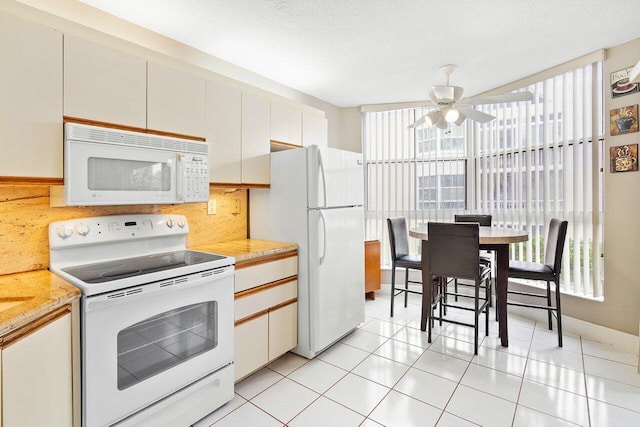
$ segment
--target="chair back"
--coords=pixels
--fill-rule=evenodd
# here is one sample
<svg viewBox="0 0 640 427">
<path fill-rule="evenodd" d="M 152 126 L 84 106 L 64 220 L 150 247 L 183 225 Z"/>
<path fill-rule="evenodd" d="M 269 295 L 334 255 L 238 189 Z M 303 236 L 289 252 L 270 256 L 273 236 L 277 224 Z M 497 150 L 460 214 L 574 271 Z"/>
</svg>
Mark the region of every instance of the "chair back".
<svg viewBox="0 0 640 427">
<path fill-rule="evenodd" d="M 454 221 L 457 223 L 472 223 L 477 222 L 481 226 L 492 226 L 492 215 L 470 215 L 464 214 L 458 215 L 457 213 L 454 217 Z"/>
<path fill-rule="evenodd" d="M 398 258 L 409 254 L 409 248 L 408 235 L 406 223 L 406 219 L 403 217 L 398 217 L 394 218 L 387 218 L 388 230 L 391 252 L 391 257 L 393 261 L 397 260 Z"/>
<path fill-rule="evenodd" d="M 550 221 L 546 242 L 545 255 L 545 264 L 552 268 L 555 275 L 560 275 L 562 263 L 562 259 L 568 224 L 568 221 L 563 221 L 559 219 L 553 218 Z"/>
<path fill-rule="evenodd" d="M 479 225 L 475 223 L 442 223 L 428 222 L 429 270 L 432 275 L 453 278 L 464 278 L 478 280 L 480 276 L 479 267 Z"/>
</svg>

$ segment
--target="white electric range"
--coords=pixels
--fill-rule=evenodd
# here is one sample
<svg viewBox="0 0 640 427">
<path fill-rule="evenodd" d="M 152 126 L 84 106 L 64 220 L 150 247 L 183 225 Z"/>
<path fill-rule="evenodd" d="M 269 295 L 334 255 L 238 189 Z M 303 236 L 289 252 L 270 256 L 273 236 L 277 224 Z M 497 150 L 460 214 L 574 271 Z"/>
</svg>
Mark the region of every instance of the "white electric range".
<svg viewBox="0 0 640 427">
<path fill-rule="evenodd" d="M 95 217 L 55 222 L 49 225 L 50 270 L 81 289 L 82 416 L 83 426 L 125 425 L 189 425 L 233 398 L 233 328 L 234 258 L 187 250 L 185 241 L 190 227 L 183 215 L 136 214 Z"/>
</svg>

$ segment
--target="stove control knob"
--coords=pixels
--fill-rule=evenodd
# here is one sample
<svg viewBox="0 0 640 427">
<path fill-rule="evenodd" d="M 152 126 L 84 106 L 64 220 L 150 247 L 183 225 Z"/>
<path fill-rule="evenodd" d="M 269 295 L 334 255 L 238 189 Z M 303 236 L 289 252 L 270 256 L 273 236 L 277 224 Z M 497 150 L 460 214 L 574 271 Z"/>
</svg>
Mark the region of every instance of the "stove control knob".
<svg viewBox="0 0 640 427">
<path fill-rule="evenodd" d="M 184 228 L 185 224 L 184 220 L 181 218 L 180 217 L 177 221 L 177 223 L 180 228 Z"/>
<path fill-rule="evenodd" d="M 78 234 L 81 236 L 85 236 L 89 234 L 90 230 L 89 226 L 88 226 L 84 224 L 81 224 L 77 225 L 75 230 L 77 234 Z"/>
<path fill-rule="evenodd" d="M 73 235 L 73 230 L 74 229 L 62 226 L 56 229 L 56 233 L 61 239 L 65 240 Z"/>
<path fill-rule="evenodd" d="M 166 224 L 169 228 L 173 228 L 174 224 L 174 223 L 172 219 L 168 219 L 166 222 Z"/>
</svg>

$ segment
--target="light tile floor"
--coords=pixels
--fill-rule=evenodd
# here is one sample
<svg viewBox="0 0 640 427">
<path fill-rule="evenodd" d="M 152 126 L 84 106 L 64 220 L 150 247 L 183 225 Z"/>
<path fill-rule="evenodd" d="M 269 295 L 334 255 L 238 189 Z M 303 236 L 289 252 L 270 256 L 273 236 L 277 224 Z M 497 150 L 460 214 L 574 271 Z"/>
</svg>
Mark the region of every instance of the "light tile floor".
<svg viewBox="0 0 640 427">
<path fill-rule="evenodd" d="M 311 361 L 290 352 L 236 385 L 234 399 L 197 423 L 193 427 L 254 426 L 330 427 L 355 426 L 475 426 L 586 426 L 595 427 L 640 425 L 640 376 L 637 372 L 638 355 L 565 332 L 563 349 L 557 347 L 557 335 L 547 329 L 547 325 L 509 314 L 510 347 L 501 348 L 497 334 L 497 325 L 492 312 L 489 338 L 482 334 L 478 357 L 473 355 L 473 328 L 446 323 L 434 329 L 432 343 L 427 342 L 426 334 L 419 330 L 420 309 L 419 296 L 412 295 L 406 309 L 398 298 L 394 318 L 389 317 L 389 288 L 384 286 L 373 301 L 367 299 L 365 324 Z M 454 314 L 464 319 L 465 314 Z"/>
</svg>

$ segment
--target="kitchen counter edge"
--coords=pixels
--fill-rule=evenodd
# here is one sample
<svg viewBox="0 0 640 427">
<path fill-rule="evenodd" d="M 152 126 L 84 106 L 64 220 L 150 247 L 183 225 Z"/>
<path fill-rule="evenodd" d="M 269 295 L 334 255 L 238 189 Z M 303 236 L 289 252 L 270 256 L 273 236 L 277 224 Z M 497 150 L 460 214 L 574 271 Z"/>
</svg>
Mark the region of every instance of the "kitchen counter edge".
<svg viewBox="0 0 640 427">
<path fill-rule="evenodd" d="M 79 299 L 81 294 L 79 289 L 47 270 L 32 271 L 5 275 L 0 275 L 0 338 L 16 330 L 63 306 Z"/>
</svg>

